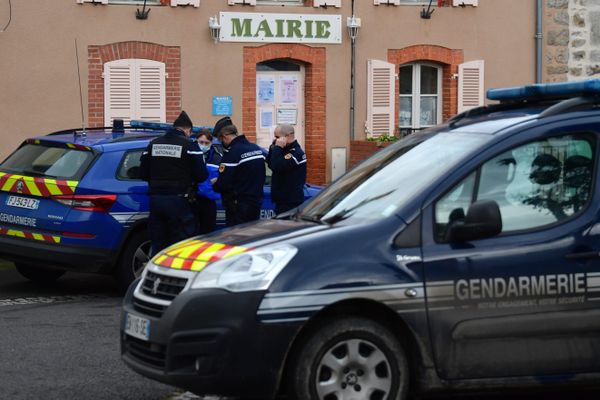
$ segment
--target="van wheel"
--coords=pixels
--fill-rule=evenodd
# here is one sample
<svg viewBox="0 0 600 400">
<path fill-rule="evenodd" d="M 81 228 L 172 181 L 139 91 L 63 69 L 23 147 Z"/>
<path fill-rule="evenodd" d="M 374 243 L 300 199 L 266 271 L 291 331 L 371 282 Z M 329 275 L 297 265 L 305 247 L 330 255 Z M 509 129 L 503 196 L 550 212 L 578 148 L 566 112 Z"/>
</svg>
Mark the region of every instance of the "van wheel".
<svg viewBox="0 0 600 400">
<path fill-rule="evenodd" d="M 63 275 L 64 275 L 66 271 L 60 270 L 39 268 L 30 264 L 23 263 L 19 262 L 15 262 L 15 266 L 18 272 L 24 277 L 34 282 L 39 283 L 50 283 L 54 282 Z"/>
<path fill-rule="evenodd" d="M 146 264 L 150 259 L 151 244 L 147 230 L 142 230 L 129 239 L 122 253 L 115 271 L 115 275 L 119 289 L 124 293 L 133 280 L 140 276 Z"/>
<path fill-rule="evenodd" d="M 357 317 L 345 317 L 334 319 L 313 332 L 292 360 L 288 394 L 294 400 L 337 400 L 358 398 L 368 400 L 401 400 L 406 398 L 409 384 L 409 368 L 404 349 L 395 336 L 386 327 L 369 319 Z"/>
</svg>

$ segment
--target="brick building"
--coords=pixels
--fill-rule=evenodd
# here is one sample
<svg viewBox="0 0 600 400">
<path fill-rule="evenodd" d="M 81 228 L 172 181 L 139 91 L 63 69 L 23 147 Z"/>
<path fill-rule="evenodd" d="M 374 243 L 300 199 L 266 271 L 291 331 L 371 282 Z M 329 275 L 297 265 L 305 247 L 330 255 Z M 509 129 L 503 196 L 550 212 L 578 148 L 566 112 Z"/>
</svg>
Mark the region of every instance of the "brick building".
<svg viewBox="0 0 600 400">
<path fill-rule="evenodd" d="M 3 122 L 1 152 L 4 157 L 26 137 L 83 125 L 92 126 L 111 125 L 113 118 L 171 121 L 184 108 L 198 125 L 212 125 L 220 116 L 228 113 L 245 134 L 263 146 L 270 144 L 273 126 L 279 122 L 295 123 L 299 139 L 308 154 L 309 182 L 326 183 L 345 172 L 347 168 L 377 149 L 376 143 L 364 140 L 385 135 L 405 135 L 441 122 L 460 111 L 483 103 L 483 92 L 492 87 L 530 83 L 536 80 L 536 0 L 219 0 L 150 0 L 144 1 L 120 0 L 56 0 L 50 1 L 0 0 L 0 88 L 0 118 Z M 544 7 L 546 13 L 556 9 L 560 2 L 547 0 Z M 349 38 L 349 24 L 357 33 L 354 41 Z"/>
</svg>

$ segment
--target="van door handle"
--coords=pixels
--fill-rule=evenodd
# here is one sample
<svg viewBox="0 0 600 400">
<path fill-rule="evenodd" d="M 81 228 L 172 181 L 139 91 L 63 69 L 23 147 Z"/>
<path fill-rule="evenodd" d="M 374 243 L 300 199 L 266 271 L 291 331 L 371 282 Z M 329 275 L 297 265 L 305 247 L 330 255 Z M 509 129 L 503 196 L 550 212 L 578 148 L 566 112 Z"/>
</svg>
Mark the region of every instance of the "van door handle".
<svg viewBox="0 0 600 400">
<path fill-rule="evenodd" d="M 588 251 L 590 252 L 585 252 L 573 253 L 566 255 L 565 258 L 571 260 L 578 260 L 593 259 L 600 258 L 600 252 L 598 251 Z"/>
</svg>

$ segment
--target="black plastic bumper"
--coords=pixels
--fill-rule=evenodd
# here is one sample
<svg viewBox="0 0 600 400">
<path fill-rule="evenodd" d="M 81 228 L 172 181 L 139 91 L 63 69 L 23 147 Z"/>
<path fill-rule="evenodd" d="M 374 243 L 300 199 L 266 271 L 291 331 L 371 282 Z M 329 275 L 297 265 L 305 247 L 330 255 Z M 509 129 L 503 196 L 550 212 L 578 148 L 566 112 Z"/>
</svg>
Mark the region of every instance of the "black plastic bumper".
<svg viewBox="0 0 600 400">
<path fill-rule="evenodd" d="M 2 236 L 0 239 L 0 258 L 11 261 L 28 263 L 41 268 L 48 267 L 80 272 L 109 272 L 116 261 L 117 255 L 114 251 L 110 250 L 85 247 L 67 246 L 60 244 L 50 243 L 25 239 Z"/>
<path fill-rule="evenodd" d="M 218 289 L 204 290 L 193 290 L 180 294 L 164 312 L 161 318 L 154 318 L 135 310 L 132 298 L 133 284 L 124 300 L 124 311 L 150 319 L 150 341 L 146 342 L 124 334 L 124 314 L 121 325 L 121 351 L 124 362 L 134 370 L 145 376 L 201 395 L 210 394 L 250 397 L 265 399 L 275 397 L 286 355 L 294 337 L 300 328 L 300 324 L 262 324 L 256 321 L 256 311 L 265 292 L 233 293 Z"/>
</svg>

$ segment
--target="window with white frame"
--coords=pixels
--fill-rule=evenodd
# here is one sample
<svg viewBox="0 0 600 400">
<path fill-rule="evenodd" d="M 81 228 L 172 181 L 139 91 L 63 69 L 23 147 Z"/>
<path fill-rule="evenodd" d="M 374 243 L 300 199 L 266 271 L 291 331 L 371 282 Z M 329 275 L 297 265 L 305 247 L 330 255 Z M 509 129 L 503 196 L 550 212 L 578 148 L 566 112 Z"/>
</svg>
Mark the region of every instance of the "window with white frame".
<svg viewBox="0 0 600 400">
<path fill-rule="evenodd" d="M 132 119 L 156 122 L 166 122 L 166 84 L 165 63 L 144 59 L 122 59 L 109 62 L 104 65 L 105 126 L 111 126 L 114 119 L 123 119 L 126 125 Z"/>
<path fill-rule="evenodd" d="M 434 64 L 424 63 L 412 63 L 401 66 L 399 76 L 400 86 L 399 88 L 400 92 L 399 123 L 402 136 L 403 135 L 409 134 L 417 130 L 436 125 L 441 122 L 442 116 L 442 70 L 440 66 Z"/>
<path fill-rule="evenodd" d="M 302 5 L 304 4 L 304 0 L 257 0 L 257 4 L 266 5 Z"/>
</svg>

